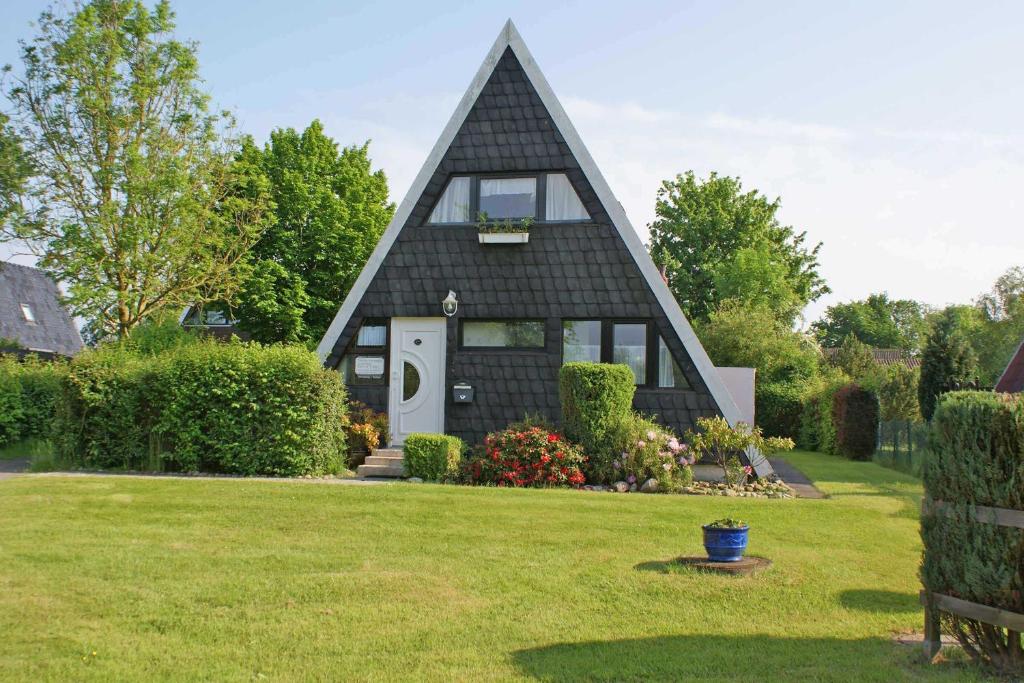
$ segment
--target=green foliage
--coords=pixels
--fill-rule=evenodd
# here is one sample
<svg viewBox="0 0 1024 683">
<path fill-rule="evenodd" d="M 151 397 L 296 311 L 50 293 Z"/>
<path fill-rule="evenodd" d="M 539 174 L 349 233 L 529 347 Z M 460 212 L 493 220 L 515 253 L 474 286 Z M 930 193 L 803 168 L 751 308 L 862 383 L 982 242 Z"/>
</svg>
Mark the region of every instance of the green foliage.
<svg viewBox="0 0 1024 683">
<path fill-rule="evenodd" d="M 1015 267 L 1008 270 L 995 281 L 992 290 L 980 296 L 976 303 L 981 321 L 976 333 L 968 336 L 978 358 L 979 377 L 987 387 L 995 384 L 1020 342 L 1024 337 L 1024 267 Z"/>
<path fill-rule="evenodd" d="M 921 533 L 924 546 L 921 578 L 927 590 L 1018 613 L 1024 612 L 1024 546 L 1020 541 L 1020 530 L 979 521 L 973 517 L 977 505 L 1024 511 L 1024 401 L 983 392 L 953 392 L 942 397 L 932 420 L 931 454 L 922 467 L 926 498 L 943 502 L 949 514 L 922 514 Z M 947 629 L 956 636 L 970 656 L 986 661 L 1009 673 L 1021 674 L 1024 663 L 1020 634 L 972 620 L 949 616 L 945 618 Z"/>
<path fill-rule="evenodd" d="M 539 427 L 524 427 L 520 422 L 500 431 L 488 434 L 481 446 L 477 447 L 463 466 L 462 475 L 464 480 L 472 484 L 489 484 L 501 487 L 581 487 L 586 480 L 581 468 L 586 459 L 580 448 L 557 433 L 549 432 Z"/>
<path fill-rule="evenodd" d="M 692 463 L 688 446 L 684 444 L 668 429 L 641 415 L 631 413 L 615 425 L 612 434 L 612 440 L 615 456 L 597 479 L 591 479 L 592 483 L 610 483 L 621 480 L 639 486 L 652 477 L 658 482 L 658 493 L 678 492 L 693 482 Z"/>
<path fill-rule="evenodd" d="M 178 317 L 172 312 L 165 312 L 154 316 L 133 328 L 127 337 L 119 342 L 122 348 L 127 351 L 145 356 L 153 356 L 194 344 L 199 342 L 201 338 L 197 332 L 186 330 L 178 321 Z"/>
<path fill-rule="evenodd" d="M 819 244 L 811 248 L 805 247 L 806 233 L 796 233 L 792 227 L 780 225 L 776 215 L 780 205 L 780 200 L 770 201 L 755 190 L 744 193 L 739 179 L 712 173 L 707 180 L 699 180 L 692 171 L 661 183 L 656 204 L 656 219 L 650 226 L 650 252 L 656 264 L 666 269 L 670 287 L 689 319 L 698 322 L 706 320 L 727 299 L 768 307 L 776 319 L 789 326 L 802 307 L 829 291 L 818 271 Z"/>
<path fill-rule="evenodd" d="M 870 347 L 915 350 L 919 349 L 925 337 L 926 325 L 925 319 L 926 309 L 921 303 L 912 300 L 890 299 L 885 292 L 869 295 L 865 300 L 836 304 L 828 307 L 823 317 L 810 325 L 824 347 L 840 347 L 848 339 L 856 339 Z"/>
<path fill-rule="evenodd" d="M 875 361 L 871 348 L 854 336 L 849 336 L 842 341 L 838 351 L 832 361 L 833 365 L 850 377 L 859 382 L 866 383 L 872 380 L 880 384 L 880 377 L 884 371 Z"/>
<path fill-rule="evenodd" d="M 631 415 L 633 398 L 635 391 L 635 380 L 631 369 L 626 365 L 583 362 L 570 362 L 562 366 L 559 375 L 559 386 L 563 428 L 568 439 L 582 446 L 589 459 L 587 474 L 591 476 L 606 472 L 612 459 L 617 453 L 613 441 L 613 434 L 615 427 Z"/>
<path fill-rule="evenodd" d="M 393 215 L 394 205 L 389 203 L 386 177 L 382 170 L 372 171 L 367 144 L 342 148 L 324 132 L 322 124 L 315 119 L 301 134 L 292 128 L 275 130 L 262 150 L 246 139 L 237 163 L 256 172 L 267 181 L 273 203 L 273 222 L 253 248 L 254 265 L 243 289 L 239 309 L 240 326 L 262 342 L 298 341 L 311 346 L 319 342 Z"/>
<path fill-rule="evenodd" d="M 777 320 L 769 308 L 761 306 L 744 305 L 737 302 L 726 302 L 710 316 L 709 320 L 697 326 L 697 333 L 704 347 L 716 366 L 754 367 L 757 371 L 755 393 L 757 422 L 769 436 L 796 437 L 801 407 L 809 386 L 819 374 L 819 352 L 813 341 Z"/>
<path fill-rule="evenodd" d="M 722 529 L 741 529 L 749 526 L 747 522 L 742 520 L 731 518 L 721 518 L 704 525 L 705 528 Z"/>
<path fill-rule="evenodd" d="M 185 305 L 230 299 L 238 288 L 238 265 L 260 233 L 269 200 L 262 180 L 232 166 L 235 144 L 227 117 L 210 114 L 207 95 L 201 91 L 195 44 L 174 40 L 174 14 L 165 0 L 150 10 L 141 0 L 92 0 L 63 12 L 47 10 L 39 17 L 37 37 L 21 46 L 21 72 L 10 76 L 7 94 L 30 175 L 17 190 L 18 207 L 2 236 L 27 244 L 40 256 L 40 265 L 65 287 L 71 314 L 86 318 L 97 334 L 122 337 L 147 318 L 164 310 L 181 310 Z"/>
<path fill-rule="evenodd" d="M 918 394 L 919 370 L 902 364 L 894 364 L 886 369 L 884 378 L 878 390 L 881 412 L 881 419 L 885 421 L 903 421 L 916 422 L 920 420 L 920 412 Z"/>
<path fill-rule="evenodd" d="M 720 467 L 727 484 L 742 484 L 752 473 L 752 468 L 746 468 L 738 471 L 732 463 L 738 460 L 738 455 L 746 452 L 753 457 L 762 458 L 777 452 L 791 450 L 795 447 L 792 439 L 776 437 L 764 437 L 760 429 L 741 422 L 734 426 L 730 426 L 723 416 L 697 418 L 697 431 L 689 430 L 685 436 L 697 461 L 708 459 Z"/>
<path fill-rule="evenodd" d="M 421 478 L 430 481 L 442 481 L 456 476 L 459 472 L 462 455 L 465 449 L 465 443 L 458 437 L 440 434 L 411 434 L 406 439 L 403 447 L 405 468 L 408 476 Z"/>
<path fill-rule="evenodd" d="M 934 412 L 939 397 L 946 392 L 968 388 L 976 379 L 977 364 L 976 357 L 968 341 L 957 327 L 955 318 L 951 315 L 941 315 L 935 323 L 923 352 L 918 391 L 920 410 L 925 420 L 930 420 Z"/>
<path fill-rule="evenodd" d="M 836 433 L 832 409 L 834 396 L 839 389 L 850 382 L 850 378 L 837 369 L 833 369 L 808 387 L 801 416 L 799 435 L 797 441 L 801 449 L 814 450 L 824 453 L 836 454 Z"/>
<path fill-rule="evenodd" d="M 71 362 L 60 405 L 56 444 L 63 460 L 88 468 L 163 469 L 288 476 L 333 473 L 343 468 L 344 438 L 342 425 L 345 408 L 343 387 L 337 373 L 324 370 L 315 354 L 295 347 L 272 347 L 207 340 L 148 357 L 116 344 L 80 354 Z"/>
<path fill-rule="evenodd" d="M 832 418 L 835 429 L 835 453 L 856 460 L 869 460 L 875 451 L 879 422 L 879 404 L 877 396 L 871 391 L 856 384 L 849 384 L 839 389 L 833 397 Z"/>
<path fill-rule="evenodd" d="M 9 117 L 0 111 L 0 228 L 6 223 L 7 219 L 22 209 L 19 198 L 24 192 L 25 182 L 31 174 L 32 170 L 20 141 L 14 129 L 9 125 Z"/>
<path fill-rule="evenodd" d="M 29 357 L 20 362 L 14 358 L 0 356 L 0 449 L 25 439 L 48 439 L 52 435 L 55 411 L 55 404 L 60 392 L 60 381 L 65 369 L 62 363 L 47 363 Z"/>
</svg>

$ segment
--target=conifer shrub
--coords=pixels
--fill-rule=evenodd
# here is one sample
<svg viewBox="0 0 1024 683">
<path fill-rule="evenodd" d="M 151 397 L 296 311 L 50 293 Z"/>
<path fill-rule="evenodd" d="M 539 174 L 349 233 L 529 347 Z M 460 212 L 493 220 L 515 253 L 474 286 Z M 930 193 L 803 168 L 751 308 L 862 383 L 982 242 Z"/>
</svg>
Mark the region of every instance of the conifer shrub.
<svg viewBox="0 0 1024 683">
<path fill-rule="evenodd" d="M 835 429 L 835 453 L 856 460 L 869 460 L 875 451 L 879 422 L 879 402 L 875 393 L 856 384 L 849 384 L 840 388 L 833 397 L 832 412 L 832 419 Z"/>
<path fill-rule="evenodd" d="M 943 502 L 945 513 L 927 512 L 921 517 L 921 532 L 924 546 L 921 578 L 926 590 L 1021 614 L 1024 610 L 1024 547 L 1020 529 L 978 521 L 974 515 L 977 505 L 1024 511 L 1024 399 L 984 392 L 951 392 L 941 398 L 932 419 L 929 458 L 924 460 L 922 472 L 926 499 Z M 1024 655 L 1020 634 L 972 619 L 942 614 L 943 630 L 957 637 L 970 657 L 991 664 L 1009 674 L 1024 674 Z"/>
<path fill-rule="evenodd" d="M 403 447 L 405 468 L 408 476 L 415 477 L 430 481 L 441 481 L 454 477 L 458 474 L 462 455 L 465 449 L 465 443 L 458 437 L 440 434 L 411 434 L 406 439 Z"/>
</svg>

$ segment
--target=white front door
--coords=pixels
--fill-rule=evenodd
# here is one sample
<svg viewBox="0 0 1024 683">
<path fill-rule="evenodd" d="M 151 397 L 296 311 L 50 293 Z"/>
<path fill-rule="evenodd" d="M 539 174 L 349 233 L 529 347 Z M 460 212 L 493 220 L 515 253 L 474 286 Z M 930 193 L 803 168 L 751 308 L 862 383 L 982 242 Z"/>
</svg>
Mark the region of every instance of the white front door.
<svg viewBox="0 0 1024 683">
<path fill-rule="evenodd" d="M 392 445 L 401 445 L 410 433 L 443 433 L 446 345 L 446 318 L 393 318 L 391 322 L 390 380 L 389 395 L 389 415 Z"/>
</svg>

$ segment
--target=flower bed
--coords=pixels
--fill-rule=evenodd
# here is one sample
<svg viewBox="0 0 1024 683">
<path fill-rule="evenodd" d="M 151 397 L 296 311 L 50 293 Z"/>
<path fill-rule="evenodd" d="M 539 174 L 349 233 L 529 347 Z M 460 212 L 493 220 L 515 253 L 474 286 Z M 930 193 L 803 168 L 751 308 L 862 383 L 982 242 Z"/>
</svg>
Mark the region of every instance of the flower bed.
<svg viewBox="0 0 1024 683">
<path fill-rule="evenodd" d="M 513 425 L 504 430 L 487 435 L 483 444 L 466 463 L 463 468 L 463 479 L 472 484 L 491 484 L 501 487 L 581 487 L 586 479 L 581 468 L 586 460 L 580 448 L 568 442 L 560 435 L 537 426 Z"/>
</svg>

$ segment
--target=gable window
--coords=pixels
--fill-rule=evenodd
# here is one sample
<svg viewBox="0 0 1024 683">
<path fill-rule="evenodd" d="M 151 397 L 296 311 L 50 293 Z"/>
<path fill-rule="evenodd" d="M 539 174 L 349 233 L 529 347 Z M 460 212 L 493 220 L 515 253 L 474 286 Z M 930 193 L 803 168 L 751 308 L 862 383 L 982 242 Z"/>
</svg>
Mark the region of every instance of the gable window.
<svg viewBox="0 0 1024 683">
<path fill-rule="evenodd" d="M 689 389 L 690 385 L 678 364 L 673 357 L 663 337 L 659 336 L 658 341 L 658 386 L 661 388 L 672 388 Z"/>
<path fill-rule="evenodd" d="M 565 173 L 540 173 L 528 175 L 515 175 L 455 176 L 451 178 L 431 212 L 426 223 L 439 225 L 476 223 L 480 214 L 486 214 L 489 220 L 499 221 L 529 218 L 539 222 L 549 221 L 554 222 L 587 221 L 590 217 Z"/>
<path fill-rule="evenodd" d="M 341 360 L 338 368 L 345 383 L 351 386 L 384 386 L 386 369 L 387 323 L 382 321 L 365 322 L 359 329 L 352 347 Z"/>
<path fill-rule="evenodd" d="M 36 318 L 34 312 L 32 308 L 29 304 L 21 303 L 20 307 L 22 315 L 26 322 L 31 323 L 37 323 Z"/>
<path fill-rule="evenodd" d="M 450 180 L 441 198 L 434 207 L 429 219 L 428 223 L 466 223 L 470 221 L 471 178 L 467 176 L 457 176 Z"/>
<path fill-rule="evenodd" d="M 482 178 L 479 182 L 479 211 L 487 215 L 491 219 L 503 219 L 508 218 L 515 219 L 536 216 L 537 180 L 534 176 L 527 178 Z"/>
<path fill-rule="evenodd" d="M 566 175 L 559 173 L 547 174 L 546 183 L 545 210 L 545 218 L 552 221 L 587 220 L 589 216 Z"/>
<path fill-rule="evenodd" d="M 637 384 L 646 384 L 647 350 L 647 325 L 643 323 L 615 323 L 613 327 L 613 347 L 612 362 L 628 365 L 633 372 Z"/>
<path fill-rule="evenodd" d="M 461 345 L 465 348 L 502 348 L 521 349 L 544 348 L 545 340 L 543 320 L 506 320 L 502 321 L 464 320 L 461 327 Z"/>
<path fill-rule="evenodd" d="M 563 321 L 563 362 L 585 361 L 592 362 L 601 362 L 601 321 Z"/>
</svg>

